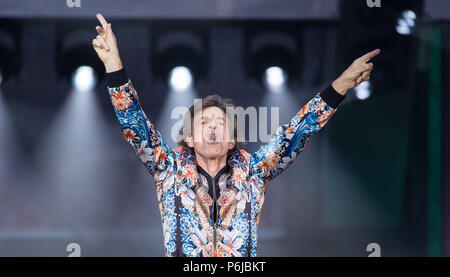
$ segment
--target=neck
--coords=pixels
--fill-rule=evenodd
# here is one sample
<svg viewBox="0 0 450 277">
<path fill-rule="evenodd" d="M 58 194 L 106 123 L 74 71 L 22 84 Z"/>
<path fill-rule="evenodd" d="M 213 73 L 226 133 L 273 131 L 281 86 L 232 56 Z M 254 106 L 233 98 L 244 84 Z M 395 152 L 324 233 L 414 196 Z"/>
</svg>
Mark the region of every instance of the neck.
<svg viewBox="0 0 450 277">
<path fill-rule="evenodd" d="M 197 153 L 196 156 L 197 164 L 207 172 L 210 176 L 214 178 L 219 171 L 226 165 L 227 157 L 225 156 L 218 158 L 209 158 L 203 157 Z"/>
</svg>

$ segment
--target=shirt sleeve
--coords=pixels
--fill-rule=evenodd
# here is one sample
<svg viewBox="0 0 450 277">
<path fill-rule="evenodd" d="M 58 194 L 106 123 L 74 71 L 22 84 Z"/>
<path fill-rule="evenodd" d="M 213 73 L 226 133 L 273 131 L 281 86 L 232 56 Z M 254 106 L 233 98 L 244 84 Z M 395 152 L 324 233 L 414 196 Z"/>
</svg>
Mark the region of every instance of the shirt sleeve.
<svg viewBox="0 0 450 277">
<path fill-rule="evenodd" d="M 123 69 L 110 73 L 106 73 L 107 89 L 116 115 L 120 123 L 123 137 L 131 146 L 138 158 L 145 166 L 150 173 L 156 178 L 160 180 L 164 178 L 167 174 L 167 170 L 174 164 L 172 151 L 164 141 L 159 131 L 155 129 L 154 125 L 147 117 L 141 107 L 137 93 L 132 82 L 128 77 L 124 67 Z"/>
<path fill-rule="evenodd" d="M 291 119 L 289 123 L 281 125 L 271 137 L 268 142 L 262 145 L 251 157 L 251 168 L 253 177 L 256 177 L 264 190 L 267 183 L 286 169 L 291 164 L 297 156 L 305 147 L 311 135 L 317 133 L 328 121 L 337 110 L 337 107 L 345 97 L 337 92 L 330 84 L 326 89 L 316 95 L 298 111 L 298 113 Z"/>
</svg>

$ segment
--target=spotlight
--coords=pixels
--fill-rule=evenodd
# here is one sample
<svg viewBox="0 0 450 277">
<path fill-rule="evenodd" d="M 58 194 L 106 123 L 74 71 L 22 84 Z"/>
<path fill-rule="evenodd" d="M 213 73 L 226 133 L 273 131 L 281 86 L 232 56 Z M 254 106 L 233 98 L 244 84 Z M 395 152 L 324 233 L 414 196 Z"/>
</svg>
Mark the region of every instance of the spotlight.
<svg viewBox="0 0 450 277">
<path fill-rule="evenodd" d="M 167 83 L 168 88 L 174 91 L 180 92 L 192 88 L 200 84 L 205 78 L 208 72 L 209 60 L 208 48 L 207 44 L 208 30 L 201 26 L 195 24 L 191 25 L 181 25 L 175 24 L 168 28 L 160 28 L 156 27 L 152 29 L 152 41 L 150 57 L 150 62 L 151 70 L 156 78 Z"/>
<path fill-rule="evenodd" d="M 247 75 L 266 88 L 266 90 L 273 92 L 281 92 L 287 89 L 299 75 L 299 67 L 302 63 L 299 56 L 299 49 L 297 41 L 295 28 L 285 28 L 273 27 L 271 23 L 264 27 L 260 23 L 248 25 L 245 29 L 246 34 L 245 53 L 245 59 L 244 64 Z"/>
<path fill-rule="evenodd" d="M 82 91 L 92 90 L 104 76 L 104 68 L 95 55 L 89 45 L 78 45 L 62 51 L 61 51 L 57 60 L 59 76 L 63 78 L 76 89 Z"/>
<path fill-rule="evenodd" d="M 365 100 L 371 96 L 371 85 L 370 81 L 365 81 L 355 88 L 355 93 L 356 97 L 360 100 Z"/>
<path fill-rule="evenodd" d="M 177 66 L 172 69 L 169 74 L 169 81 L 170 87 L 176 91 L 183 91 L 192 86 L 193 80 L 192 74 L 190 69 L 188 67 L 182 66 Z"/>
<path fill-rule="evenodd" d="M 273 92 L 280 92 L 288 86 L 288 82 L 290 82 L 289 76 L 298 76 L 298 68 L 296 64 L 298 57 L 288 49 L 277 45 L 267 45 L 249 55 L 249 59 L 247 65 L 247 71 L 250 77 L 251 75 L 258 82 L 263 84 L 267 89 Z"/>
<path fill-rule="evenodd" d="M 84 65 L 77 68 L 72 75 L 72 84 L 75 89 L 82 91 L 86 91 L 90 90 L 94 88 L 97 82 L 97 77 L 95 72 L 93 68 L 89 66 Z"/>
<path fill-rule="evenodd" d="M 281 92 L 283 87 L 284 88 L 287 81 L 287 75 L 283 69 L 277 66 L 272 66 L 268 68 L 267 68 L 264 75 L 264 81 L 266 85 L 271 91 L 276 92 Z"/>
<path fill-rule="evenodd" d="M 397 33 L 401 34 L 402 35 L 409 35 L 411 34 L 411 30 L 415 27 L 416 14 L 412 11 L 410 10 L 406 10 L 408 11 L 403 11 L 400 18 L 398 19 L 396 29 Z"/>
</svg>

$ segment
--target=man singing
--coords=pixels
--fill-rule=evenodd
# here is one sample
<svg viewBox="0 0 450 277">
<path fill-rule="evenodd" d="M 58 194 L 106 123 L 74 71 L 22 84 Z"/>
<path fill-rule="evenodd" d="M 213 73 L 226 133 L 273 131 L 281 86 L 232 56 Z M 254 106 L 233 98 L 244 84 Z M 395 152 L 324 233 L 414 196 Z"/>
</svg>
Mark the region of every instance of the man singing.
<svg viewBox="0 0 450 277">
<path fill-rule="evenodd" d="M 146 116 L 140 105 L 137 93 L 122 64 L 117 46 L 117 42 L 110 25 L 100 13 L 96 15 L 102 26 L 96 26 L 97 36 L 92 42 L 94 49 L 105 66 L 108 90 L 115 113 L 119 120 L 124 138 L 132 147 L 139 159 L 154 178 L 162 221 L 165 252 L 165 256 L 232 256 L 236 257 L 257 255 L 257 230 L 260 213 L 264 201 L 266 185 L 291 164 L 307 143 L 311 135 L 317 133 L 328 121 L 336 111 L 338 105 L 344 98 L 348 90 L 369 79 L 374 64 L 367 62 L 380 53 L 379 48 L 355 60 L 334 82 L 304 105 L 288 123 L 280 126 L 274 135 L 253 154 L 246 152 L 238 139 L 236 125 L 229 123 L 236 118 L 230 118 L 227 108 L 234 106 L 216 95 L 209 96 L 201 100 L 201 109 L 194 109 L 194 104 L 185 115 L 184 125 L 179 134 L 179 145 L 173 149 L 169 148 L 153 124 Z"/>
</svg>

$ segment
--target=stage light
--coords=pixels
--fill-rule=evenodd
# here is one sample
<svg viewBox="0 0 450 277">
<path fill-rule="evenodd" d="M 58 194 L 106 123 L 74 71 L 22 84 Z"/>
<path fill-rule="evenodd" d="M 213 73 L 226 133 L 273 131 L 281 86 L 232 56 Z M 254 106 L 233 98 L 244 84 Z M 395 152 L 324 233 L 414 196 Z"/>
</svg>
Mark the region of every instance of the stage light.
<svg viewBox="0 0 450 277">
<path fill-rule="evenodd" d="M 266 85 L 271 91 L 276 92 L 280 92 L 285 85 L 287 80 L 287 75 L 285 71 L 281 68 L 277 66 L 272 66 L 268 68 L 267 68 L 264 75 L 264 81 Z"/>
<path fill-rule="evenodd" d="M 416 15 L 413 11 L 409 10 L 405 11 L 403 11 L 401 17 L 398 19 L 396 29 L 397 32 L 402 35 L 410 35 L 412 31 L 412 30 L 415 26 Z"/>
<path fill-rule="evenodd" d="M 194 24 L 197 28 L 189 28 L 184 24 L 174 24 L 169 28 L 162 28 L 154 27 L 152 30 L 152 40 L 150 66 L 155 79 L 158 79 L 166 83 L 169 89 L 174 92 L 185 92 L 192 89 L 201 84 L 209 72 L 209 58 L 207 41 L 209 30 Z"/>
<path fill-rule="evenodd" d="M 249 58 L 247 71 L 250 76 L 254 77 L 257 82 L 262 83 L 269 91 L 278 93 L 281 92 L 287 88 L 290 81 L 288 76 L 298 76 L 298 69 L 295 63 L 297 56 L 290 51 L 282 47 L 270 45 L 262 48 L 249 55 Z"/>
<path fill-rule="evenodd" d="M 105 68 L 90 44 L 92 33 L 83 31 L 72 31 L 63 29 L 65 35 L 58 39 L 57 47 L 55 53 L 55 62 L 57 66 L 58 77 L 68 83 L 72 87 L 81 91 L 93 90 L 104 77 Z"/>
<path fill-rule="evenodd" d="M 299 50 L 295 36 L 291 31 L 272 29 L 266 32 L 260 32 L 261 25 L 255 26 L 249 25 L 246 30 L 248 36 L 244 54 L 245 58 L 244 64 L 246 73 L 260 85 L 264 87 L 266 91 L 271 92 L 280 93 L 286 91 L 300 74 L 299 70 L 302 63 L 299 54 Z"/>
<path fill-rule="evenodd" d="M 182 66 L 177 66 L 170 71 L 169 78 L 169 83 L 170 87 L 176 91 L 180 91 L 178 92 L 184 91 L 189 88 L 192 87 L 193 81 L 193 77 L 191 71 L 188 67 Z"/>
<path fill-rule="evenodd" d="M 371 85 L 370 81 L 365 81 L 355 88 L 355 93 L 356 97 L 360 100 L 365 100 L 371 96 Z"/>
<path fill-rule="evenodd" d="M 95 86 L 97 82 L 97 77 L 95 72 L 93 68 L 89 66 L 84 65 L 77 68 L 72 75 L 72 84 L 75 89 L 82 91 L 86 91 L 90 90 L 95 87 Z"/>
<path fill-rule="evenodd" d="M 63 77 L 74 88 L 81 91 L 87 91 L 95 88 L 100 80 L 104 75 L 104 67 L 89 47 L 85 45 L 77 45 L 62 52 L 58 58 L 58 71 L 61 77 Z"/>
</svg>

